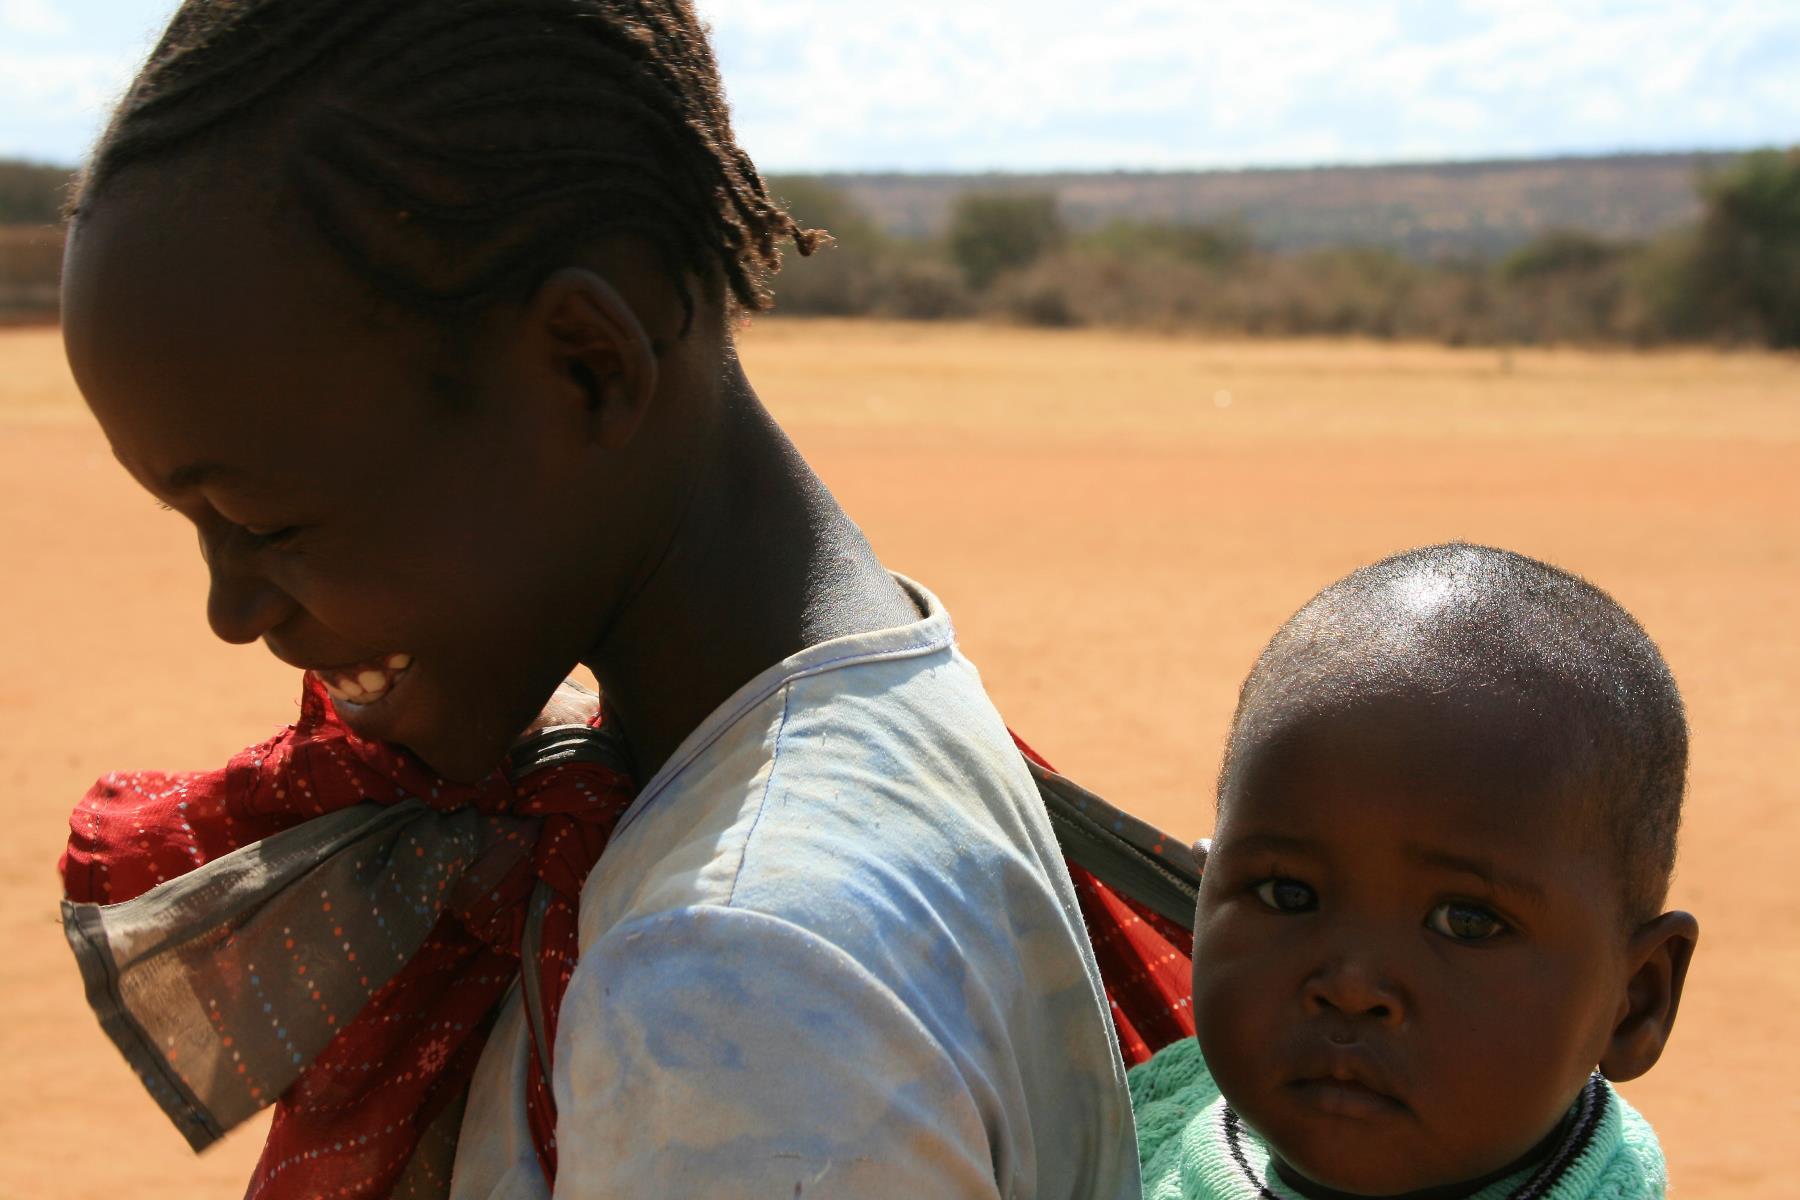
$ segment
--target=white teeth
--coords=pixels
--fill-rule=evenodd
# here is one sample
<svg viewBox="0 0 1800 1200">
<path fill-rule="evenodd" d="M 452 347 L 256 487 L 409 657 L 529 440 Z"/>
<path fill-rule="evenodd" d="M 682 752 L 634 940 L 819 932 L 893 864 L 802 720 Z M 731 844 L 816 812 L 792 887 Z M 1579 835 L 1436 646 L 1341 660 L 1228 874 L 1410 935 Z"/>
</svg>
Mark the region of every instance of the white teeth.
<svg viewBox="0 0 1800 1200">
<path fill-rule="evenodd" d="M 351 679 L 336 680 L 321 676 L 329 694 L 335 699 L 361 703 L 366 697 L 365 692 L 355 680 Z"/>
<path fill-rule="evenodd" d="M 320 674 L 319 678 L 334 699 L 361 703 L 369 699 L 369 692 L 358 681 L 355 677 L 345 676 L 331 676 Z"/>
<path fill-rule="evenodd" d="M 412 660 L 409 654 L 394 653 L 379 661 L 378 665 L 367 666 L 353 674 L 345 672 L 317 673 L 334 700 L 360 704 L 369 704 L 381 698 L 390 689 L 398 675 L 410 667 Z"/>
</svg>

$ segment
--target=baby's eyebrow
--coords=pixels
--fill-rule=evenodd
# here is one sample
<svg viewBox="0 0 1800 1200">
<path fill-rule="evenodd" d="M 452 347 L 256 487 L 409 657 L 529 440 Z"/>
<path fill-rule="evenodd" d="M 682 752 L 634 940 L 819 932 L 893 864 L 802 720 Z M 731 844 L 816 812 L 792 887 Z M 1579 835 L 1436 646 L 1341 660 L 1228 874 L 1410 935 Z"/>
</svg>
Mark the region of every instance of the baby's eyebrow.
<svg viewBox="0 0 1800 1200">
<path fill-rule="evenodd" d="M 1256 832 L 1229 839 L 1229 846 L 1236 852 L 1284 852 L 1296 854 L 1316 854 L 1322 845 L 1318 840 L 1271 832 Z"/>
<path fill-rule="evenodd" d="M 1497 891 L 1513 893 L 1541 903 L 1545 897 L 1544 889 L 1533 880 L 1497 869 L 1490 861 L 1414 844 L 1407 844 L 1404 848 L 1407 856 L 1417 863 L 1475 876 Z"/>
</svg>

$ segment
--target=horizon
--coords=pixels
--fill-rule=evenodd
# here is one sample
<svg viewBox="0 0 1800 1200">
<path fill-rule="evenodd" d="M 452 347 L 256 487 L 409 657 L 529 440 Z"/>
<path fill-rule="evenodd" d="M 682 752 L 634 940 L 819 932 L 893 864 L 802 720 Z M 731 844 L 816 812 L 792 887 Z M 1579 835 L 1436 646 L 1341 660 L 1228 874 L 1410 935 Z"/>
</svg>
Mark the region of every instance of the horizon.
<svg viewBox="0 0 1800 1200">
<path fill-rule="evenodd" d="M 1183 167 L 1122 167 L 1086 166 L 1019 169 L 917 170 L 876 168 L 845 170 L 768 171 L 769 176 L 822 178 L 841 177 L 872 178 L 1028 178 L 1062 176 L 1159 176 L 1344 171 L 1483 167 L 1558 163 L 1605 162 L 1622 160 L 1709 157 L 1731 158 L 1767 151 L 1783 152 L 1791 148 L 1800 149 L 1800 139 L 1786 142 L 1738 146 L 1602 151 L 1556 152 L 1466 158 L 1392 159 L 1361 161 L 1329 161 Z"/>
<path fill-rule="evenodd" d="M 1096 167 L 1084 166 L 1013 169 L 1006 168 L 957 170 L 892 168 L 793 170 L 768 169 L 762 173 L 769 178 L 892 178 L 1021 179 L 1070 176 L 1147 176 L 1210 175 L 1334 171 L 1496 167 L 1557 163 L 1605 162 L 1638 159 L 1705 158 L 1733 158 L 1766 151 L 1781 152 L 1800 148 L 1800 138 L 1793 141 L 1728 147 L 1705 147 L 1532 154 L 1467 158 L 1401 159 L 1370 161 L 1331 161 L 1185 167 Z M 81 163 L 53 162 L 0 152 L 0 165 L 18 165 L 75 172 L 81 170 Z"/>
<path fill-rule="evenodd" d="M 1733 153 L 1800 142 L 1800 7 L 1731 0 L 1706 9 L 1615 0 L 1371 0 L 1349 7 L 1327 0 L 1224 1 L 1124 0 L 1100 12 L 1074 0 L 930 0 L 843 18 L 838 0 L 698 0 L 699 13 L 709 22 L 740 143 L 769 175 L 972 175 L 1159 173 L 1378 167 L 1696 153 Z M 74 11 L 51 0 L 0 0 L 0 156 L 60 166 L 79 163 L 168 15 L 175 0 L 89 0 Z"/>
</svg>

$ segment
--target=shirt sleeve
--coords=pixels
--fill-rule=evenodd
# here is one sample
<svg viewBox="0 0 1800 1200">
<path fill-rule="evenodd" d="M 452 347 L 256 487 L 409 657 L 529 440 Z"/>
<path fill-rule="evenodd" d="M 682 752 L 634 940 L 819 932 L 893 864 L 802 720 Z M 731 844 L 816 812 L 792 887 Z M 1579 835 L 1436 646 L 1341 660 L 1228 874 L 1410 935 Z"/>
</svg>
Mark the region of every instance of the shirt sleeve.
<svg viewBox="0 0 1800 1200">
<path fill-rule="evenodd" d="M 998 1196 L 990 1134 L 952 1058 L 893 992 L 830 941 L 779 917 L 724 906 L 693 906 L 618 924 L 583 951 L 559 1015 L 552 1080 L 558 1111 L 556 1200 L 665 1196 L 840 1197 L 970 1200 Z"/>
</svg>

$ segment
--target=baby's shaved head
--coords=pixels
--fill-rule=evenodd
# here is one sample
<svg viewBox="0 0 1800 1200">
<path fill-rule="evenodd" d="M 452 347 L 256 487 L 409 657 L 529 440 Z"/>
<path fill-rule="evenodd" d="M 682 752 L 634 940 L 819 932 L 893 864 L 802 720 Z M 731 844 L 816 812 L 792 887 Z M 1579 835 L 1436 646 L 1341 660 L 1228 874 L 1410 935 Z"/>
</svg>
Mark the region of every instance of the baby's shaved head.
<svg viewBox="0 0 1800 1200">
<path fill-rule="evenodd" d="M 1262 653 L 1241 691 L 1218 786 L 1221 806 L 1229 803 L 1238 770 L 1253 750 L 1297 720 L 1397 698 L 1442 707 L 1447 717 L 1475 698 L 1502 698 L 1521 713 L 1532 731 L 1531 756 L 1590 805 L 1612 843 L 1627 918 L 1638 922 L 1660 911 L 1671 876 L 1686 772 L 1687 728 L 1679 692 L 1656 646 L 1635 620 L 1604 592 L 1568 572 L 1505 550 L 1455 543 L 1410 550 L 1363 568 L 1326 588 L 1284 624 Z"/>
</svg>

